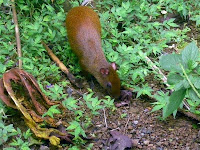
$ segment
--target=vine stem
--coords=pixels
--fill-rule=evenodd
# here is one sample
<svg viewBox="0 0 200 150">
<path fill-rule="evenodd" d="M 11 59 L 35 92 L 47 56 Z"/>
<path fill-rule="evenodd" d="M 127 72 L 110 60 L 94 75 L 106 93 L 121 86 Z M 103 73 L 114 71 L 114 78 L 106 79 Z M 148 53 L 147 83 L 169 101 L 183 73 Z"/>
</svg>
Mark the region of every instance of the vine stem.
<svg viewBox="0 0 200 150">
<path fill-rule="evenodd" d="M 182 70 L 184 74 L 190 85 L 196 94 L 197 94 L 198 98 L 200 98 L 200 95 L 190 80 L 182 64 L 180 64 Z"/>
</svg>

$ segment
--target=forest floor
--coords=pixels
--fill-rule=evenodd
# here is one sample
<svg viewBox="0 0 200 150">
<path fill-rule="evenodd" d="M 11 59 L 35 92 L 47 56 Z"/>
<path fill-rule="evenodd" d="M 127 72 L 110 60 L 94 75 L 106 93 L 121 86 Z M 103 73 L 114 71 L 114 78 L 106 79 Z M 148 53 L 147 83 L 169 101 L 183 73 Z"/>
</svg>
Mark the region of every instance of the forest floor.
<svg viewBox="0 0 200 150">
<path fill-rule="evenodd" d="M 197 126 L 197 122 L 187 117 L 180 113 L 178 113 L 175 120 L 172 115 L 164 121 L 161 121 L 158 116 L 161 116 L 161 112 L 150 113 L 152 106 L 147 101 L 143 101 L 138 99 L 133 99 L 129 106 L 118 108 L 114 114 L 108 115 L 110 113 L 106 111 L 106 120 L 108 128 L 105 127 L 105 122 L 104 113 L 103 111 L 99 117 L 94 119 L 94 124 L 95 128 L 94 132 L 97 136 L 98 140 L 95 144 L 95 149 L 104 149 L 102 142 L 104 143 L 111 135 L 109 133 L 110 130 L 116 130 L 126 135 L 131 138 L 133 145 L 133 149 L 156 150 L 175 150 L 173 149 L 182 150 L 200 150 L 200 134 Z M 128 113 L 127 117 L 121 118 L 120 116 L 125 113 Z"/>
</svg>

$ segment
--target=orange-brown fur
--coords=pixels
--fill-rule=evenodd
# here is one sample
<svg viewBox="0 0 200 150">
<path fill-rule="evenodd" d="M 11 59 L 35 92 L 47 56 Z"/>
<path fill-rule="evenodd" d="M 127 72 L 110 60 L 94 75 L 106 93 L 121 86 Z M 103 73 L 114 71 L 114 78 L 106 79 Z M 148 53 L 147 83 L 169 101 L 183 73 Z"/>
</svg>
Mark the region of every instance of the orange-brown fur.
<svg viewBox="0 0 200 150">
<path fill-rule="evenodd" d="M 84 6 L 79 6 L 81 7 L 76 7 L 70 10 L 66 18 L 66 26 L 68 38 L 71 47 L 73 51 L 77 56 L 82 69 L 86 72 L 90 73 L 91 74 L 95 77 L 102 87 L 109 90 L 108 91 L 108 92 L 117 98 L 120 94 L 120 80 L 116 72 L 111 65 L 107 61 L 102 50 L 101 43 L 101 27 L 98 15 L 91 8 Z M 106 74 L 102 74 L 100 71 L 101 68 L 108 69 L 110 73 Z M 107 89 L 107 84 L 110 82 L 112 86 L 111 89 Z"/>
</svg>

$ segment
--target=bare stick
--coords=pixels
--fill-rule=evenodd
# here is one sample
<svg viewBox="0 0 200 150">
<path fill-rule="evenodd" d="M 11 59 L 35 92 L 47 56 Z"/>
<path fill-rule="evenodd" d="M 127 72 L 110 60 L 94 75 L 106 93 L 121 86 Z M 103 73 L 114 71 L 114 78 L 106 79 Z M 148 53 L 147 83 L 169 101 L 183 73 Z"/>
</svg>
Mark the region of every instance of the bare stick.
<svg viewBox="0 0 200 150">
<path fill-rule="evenodd" d="M 21 45 L 20 35 L 18 23 L 16 10 L 15 5 L 15 0 L 11 0 L 12 4 L 13 19 L 14 20 L 15 28 L 16 41 L 17 47 L 17 51 L 19 59 L 18 61 L 19 65 L 19 69 L 22 69 L 22 63 L 21 56 L 22 58 Z"/>
<path fill-rule="evenodd" d="M 91 2 L 94 0 L 84 0 L 81 5 L 83 6 L 87 6 L 89 3 L 91 6 Z"/>
<path fill-rule="evenodd" d="M 52 59 L 59 67 L 67 76 L 70 82 L 80 88 L 82 87 L 82 85 L 80 81 L 73 76 L 74 75 L 70 73 L 68 69 L 59 59 L 52 51 L 43 41 L 41 42 L 49 55 Z"/>
<path fill-rule="evenodd" d="M 107 130 L 108 127 L 107 122 L 107 118 L 105 113 L 105 109 L 103 107 L 104 116 L 104 120 L 106 128 Z"/>
<path fill-rule="evenodd" d="M 145 58 L 148 64 L 151 64 L 152 69 L 157 72 L 163 77 L 161 78 L 165 84 L 169 87 L 169 84 L 167 84 L 167 78 L 166 77 L 159 68 L 155 65 L 154 64 L 146 55 Z"/>
<path fill-rule="evenodd" d="M 157 66 L 155 65 L 154 64 L 146 55 L 145 58 L 146 59 L 148 64 L 151 64 L 152 69 L 157 72 L 163 77 L 161 78 L 163 81 L 167 86 L 167 87 L 171 86 L 167 83 L 167 78 Z M 190 110 L 190 108 L 184 98 L 183 102 L 184 106 L 189 110 Z"/>
<path fill-rule="evenodd" d="M 128 125 L 130 118 L 130 116 L 129 116 L 125 126 L 124 129 L 124 135 L 126 130 L 126 129 Z"/>
</svg>

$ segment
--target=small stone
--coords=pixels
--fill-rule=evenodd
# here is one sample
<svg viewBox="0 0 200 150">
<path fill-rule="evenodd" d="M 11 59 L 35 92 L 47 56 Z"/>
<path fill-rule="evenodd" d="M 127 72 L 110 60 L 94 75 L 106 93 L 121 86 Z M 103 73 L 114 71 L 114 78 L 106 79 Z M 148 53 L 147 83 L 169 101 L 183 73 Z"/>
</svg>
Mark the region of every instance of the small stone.
<svg viewBox="0 0 200 150">
<path fill-rule="evenodd" d="M 133 124 L 137 125 L 138 123 L 138 121 L 133 121 Z"/>
<path fill-rule="evenodd" d="M 155 150 L 165 150 L 161 147 L 157 147 L 157 149 Z"/>
<path fill-rule="evenodd" d="M 139 139 L 133 139 L 132 142 L 133 146 L 138 146 L 139 142 Z"/>
<path fill-rule="evenodd" d="M 40 150 L 49 150 L 49 147 L 47 146 L 41 145 L 39 149 Z"/>
<path fill-rule="evenodd" d="M 154 145 L 153 144 L 149 144 L 148 147 L 153 147 Z"/>
<path fill-rule="evenodd" d="M 160 146 L 162 145 L 162 142 L 157 142 L 157 145 Z"/>
<path fill-rule="evenodd" d="M 141 145 L 136 146 L 140 149 L 144 148 L 141 146 L 143 145 Z"/>
<path fill-rule="evenodd" d="M 148 140 L 147 140 L 143 142 L 145 145 L 149 145 L 150 141 Z"/>
<path fill-rule="evenodd" d="M 128 134 L 128 137 L 131 138 L 132 138 L 132 134 Z"/>
<path fill-rule="evenodd" d="M 128 126 L 128 129 L 131 130 L 133 129 L 133 126 Z"/>
<path fill-rule="evenodd" d="M 161 13 L 162 14 L 164 15 L 168 13 L 167 12 L 166 10 L 162 10 Z"/>
</svg>

